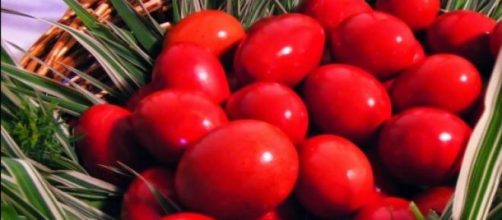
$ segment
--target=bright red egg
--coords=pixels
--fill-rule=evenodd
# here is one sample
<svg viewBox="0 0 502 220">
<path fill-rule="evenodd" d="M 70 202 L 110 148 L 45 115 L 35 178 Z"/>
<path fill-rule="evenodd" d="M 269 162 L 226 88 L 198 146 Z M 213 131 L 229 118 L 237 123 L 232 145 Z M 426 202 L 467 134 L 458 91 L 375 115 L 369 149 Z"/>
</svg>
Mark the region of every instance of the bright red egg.
<svg viewBox="0 0 502 220">
<path fill-rule="evenodd" d="M 292 13 L 284 15 L 276 16 L 263 19 L 253 25 L 248 31 L 248 35 L 239 46 L 234 59 L 235 72 L 238 80 L 242 83 L 246 83 L 258 81 L 278 82 L 292 87 L 299 83 L 303 78 L 319 64 L 323 55 L 325 40 L 325 34 L 321 25 L 313 19 L 304 15 Z"/>
<path fill-rule="evenodd" d="M 355 145 L 351 142 L 341 137 L 332 135 L 321 135 L 312 137 L 300 146 L 299 154 L 300 164 L 300 173 L 296 189 L 296 195 L 301 204 L 310 212 L 316 216 L 328 219 L 334 219 L 347 216 L 354 212 L 366 204 L 374 195 L 374 181 L 370 163 L 362 151 Z"/>
<path fill-rule="evenodd" d="M 434 107 L 446 110 L 455 114 L 463 114 L 469 112 L 479 99 L 482 91 L 482 81 L 481 76 L 474 65 L 463 58 L 455 55 L 447 54 L 433 55 L 425 59 L 425 61 L 405 71 L 400 75 L 395 80 L 390 91 L 390 95 L 395 109 L 399 111 L 417 106 L 427 106 Z"/>
<path fill-rule="evenodd" d="M 133 126 L 136 136 L 142 145 L 144 147 L 161 162 L 169 164 L 173 164 L 177 162 L 186 148 L 194 144 L 198 139 L 202 137 L 210 131 L 227 123 L 227 119 L 223 110 L 217 105 L 204 97 L 194 93 L 178 90 L 162 90 L 147 97 L 139 103 L 132 117 Z"/>
<path fill-rule="evenodd" d="M 215 220 L 214 218 L 204 215 L 196 213 L 184 212 L 180 213 L 172 214 L 171 215 L 165 216 L 159 220 Z"/>
<path fill-rule="evenodd" d="M 431 210 L 436 212 L 437 214 L 441 215 L 447 204 L 454 192 L 454 188 L 442 186 L 443 187 L 434 187 L 429 189 L 415 197 L 413 200 L 424 215 L 427 215 Z"/>
<path fill-rule="evenodd" d="M 434 52 L 445 53 L 454 53 L 468 59 L 479 67 L 484 67 L 493 60 L 490 54 L 489 43 L 489 36 L 496 24 L 494 20 L 479 13 L 471 11 L 454 11 L 439 16 L 433 24 L 427 31 L 427 44 Z"/>
<path fill-rule="evenodd" d="M 410 202 L 400 198 L 389 197 L 370 203 L 369 205 L 365 206 L 360 210 L 355 217 L 354 220 L 416 220 L 415 215 L 410 211 L 409 204 Z"/>
<path fill-rule="evenodd" d="M 306 0 L 300 7 L 301 12 L 312 17 L 321 23 L 321 24 L 326 30 L 330 30 L 338 27 L 343 21 L 352 16 L 360 13 L 372 11 L 371 7 L 363 0 Z"/>
<path fill-rule="evenodd" d="M 440 0 L 377 0 L 376 5 L 376 10 L 382 11 L 393 15 L 399 18 L 405 22 L 412 30 L 417 31 L 425 29 L 431 25 L 435 20 L 440 10 Z"/>
<path fill-rule="evenodd" d="M 230 95 L 229 85 L 223 67 L 217 58 L 203 48 L 194 44 L 186 43 L 173 44 L 166 48 L 157 58 L 153 72 L 152 84 L 160 88 L 168 88 L 181 89 L 196 92 L 206 96 L 216 103 L 220 103 Z"/>
<path fill-rule="evenodd" d="M 262 120 L 278 127 L 296 144 L 300 143 L 304 138 L 306 134 L 308 126 L 308 112 L 301 98 L 290 88 L 278 83 L 257 82 L 249 85 L 235 92 L 228 100 L 226 108 L 229 117 L 233 119 L 251 119 Z"/>
<path fill-rule="evenodd" d="M 99 104 L 91 107 L 84 112 L 80 117 L 79 122 L 76 128 L 76 135 L 83 137 L 77 143 L 77 149 L 83 165 L 90 174 L 104 180 L 120 185 L 126 184 L 128 178 L 105 168 L 101 166 L 117 166 L 117 160 L 137 170 L 143 170 L 147 165 L 148 157 L 139 147 L 135 139 L 130 120 L 131 118 L 131 112 L 121 107 L 109 104 Z"/>
<path fill-rule="evenodd" d="M 412 31 L 404 22 L 393 16 L 379 12 L 370 12 L 356 15 L 348 19 L 337 28 L 330 31 L 332 53 L 335 59 L 339 62 L 350 64 L 363 68 L 373 74 L 380 79 L 387 79 L 397 74 L 402 70 L 420 61 L 424 58 L 424 53 L 422 48 L 419 43 L 415 38 Z"/>
<path fill-rule="evenodd" d="M 176 189 L 182 203 L 188 209 L 208 214 L 218 219 L 251 219 L 256 218 L 274 209 L 280 204 L 285 201 L 293 189 L 298 175 L 298 156 L 294 145 L 284 133 L 277 128 L 267 123 L 254 120 L 237 120 L 215 130 L 204 137 L 195 145 L 187 150 L 179 164 L 175 181 Z"/>
<path fill-rule="evenodd" d="M 378 154 L 380 159 L 386 168 L 397 178 L 406 183 L 414 185 L 436 185 L 445 182 L 458 173 L 460 164 L 462 160 L 464 151 L 471 132 L 471 130 L 466 123 L 456 116 L 446 111 L 438 109 L 421 107 L 407 110 L 395 116 L 386 123 L 381 132 L 378 147 Z"/>
<path fill-rule="evenodd" d="M 174 173 L 167 169 L 160 167 L 152 167 L 139 174 L 145 179 L 137 177 L 128 188 L 124 195 L 124 198 L 122 202 L 121 220 L 155 220 L 165 215 L 165 212 L 157 200 L 152 191 L 148 186 L 147 182 L 153 186 L 163 197 L 169 199 L 174 202 L 178 202 L 174 190 Z"/>
<path fill-rule="evenodd" d="M 245 36 L 245 32 L 240 22 L 236 18 L 229 14 L 219 10 L 204 10 L 189 15 L 176 24 L 173 28 L 168 31 L 164 44 L 165 48 L 177 43 L 194 43 L 208 50 L 218 58 L 228 52 L 238 44 Z"/>
<path fill-rule="evenodd" d="M 314 124 L 322 131 L 343 136 L 357 143 L 362 143 L 371 139 L 375 134 L 377 130 L 385 121 L 391 117 L 391 106 L 390 99 L 385 89 L 381 83 L 369 73 L 359 68 L 353 66 L 340 64 L 324 65 L 317 69 L 309 75 L 305 83 L 304 90 L 304 99 L 310 114 L 310 117 Z"/>
</svg>

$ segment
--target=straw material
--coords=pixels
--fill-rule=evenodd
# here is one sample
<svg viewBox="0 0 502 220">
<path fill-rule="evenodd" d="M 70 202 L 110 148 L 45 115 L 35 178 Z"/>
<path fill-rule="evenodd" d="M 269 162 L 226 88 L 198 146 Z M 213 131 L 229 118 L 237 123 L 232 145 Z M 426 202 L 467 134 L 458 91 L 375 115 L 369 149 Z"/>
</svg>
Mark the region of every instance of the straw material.
<svg viewBox="0 0 502 220">
<path fill-rule="evenodd" d="M 47 32 L 42 35 L 28 51 L 21 61 L 21 65 L 28 70 L 54 79 L 60 81 L 61 77 L 56 75 L 46 66 L 42 65 L 32 57 L 36 57 L 42 60 L 55 70 L 69 78 L 73 81 L 84 86 L 88 83 L 71 73 L 64 65 L 67 65 L 78 69 L 98 78 L 105 77 L 105 74 L 99 65 L 91 55 L 69 34 L 56 27 L 51 27 Z M 112 5 L 106 0 L 79 0 L 87 9 L 101 21 L 111 21 L 120 26 L 120 20 L 112 9 Z M 167 1 L 159 0 L 143 0 L 144 7 L 156 18 L 160 20 L 166 20 L 165 16 L 168 9 Z M 73 11 L 68 10 L 58 22 L 82 30 L 86 30 L 82 23 L 78 18 Z M 133 4 L 135 8 L 140 14 L 145 14 L 141 6 Z"/>
</svg>

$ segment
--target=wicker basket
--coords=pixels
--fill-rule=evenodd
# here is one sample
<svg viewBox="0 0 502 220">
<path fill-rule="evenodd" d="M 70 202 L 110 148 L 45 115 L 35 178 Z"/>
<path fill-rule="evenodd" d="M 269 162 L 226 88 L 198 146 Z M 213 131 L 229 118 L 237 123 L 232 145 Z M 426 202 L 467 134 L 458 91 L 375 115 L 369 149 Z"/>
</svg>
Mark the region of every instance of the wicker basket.
<svg viewBox="0 0 502 220">
<path fill-rule="evenodd" d="M 82 85 L 87 85 L 86 81 L 71 73 L 64 65 L 73 67 L 98 78 L 102 77 L 106 77 L 100 66 L 95 60 L 71 35 L 56 27 L 51 27 L 47 32 L 42 35 L 28 51 L 21 61 L 21 65 L 30 71 L 58 80 L 62 80 L 61 77 L 53 73 L 48 66 L 39 64 L 41 63 L 31 58 L 36 57 L 41 59 L 56 71 L 66 76 L 72 81 Z M 110 21 L 121 26 L 119 18 L 118 20 L 116 14 L 112 9 L 112 5 L 106 0 L 79 0 L 87 9 L 101 21 Z M 144 7 L 150 12 L 152 16 L 159 20 L 160 22 L 168 20 L 166 11 L 170 9 L 166 0 L 143 0 Z M 72 10 L 68 10 L 58 22 L 82 30 L 86 29 Z M 133 4 L 136 10 L 141 14 L 145 13 L 141 6 Z"/>
</svg>

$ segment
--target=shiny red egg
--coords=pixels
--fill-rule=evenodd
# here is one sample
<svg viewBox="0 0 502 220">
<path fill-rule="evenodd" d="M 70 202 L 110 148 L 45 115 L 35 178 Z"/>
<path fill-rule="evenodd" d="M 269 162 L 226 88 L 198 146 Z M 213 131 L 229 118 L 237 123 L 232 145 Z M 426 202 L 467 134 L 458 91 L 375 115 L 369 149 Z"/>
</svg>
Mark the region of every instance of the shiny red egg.
<svg viewBox="0 0 502 220">
<path fill-rule="evenodd" d="M 433 211 L 440 215 L 441 215 L 451 197 L 452 197 L 455 189 L 451 187 L 441 186 L 439 187 L 434 187 L 429 189 L 415 197 L 413 200 L 424 215 L 427 215 L 431 211 Z"/>
<path fill-rule="evenodd" d="M 251 119 L 262 120 L 278 127 L 296 144 L 300 143 L 304 138 L 306 134 L 308 126 L 308 112 L 301 98 L 290 88 L 278 83 L 257 82 L 249 85 L 237 91 L 228 99 L 226 107 L 227 112 L 230 118 L 235 119 Z"/>
<path fill-rule="evenodd" d="M 396 177 L 403 182 L 414 185 L 436 185 L 445 182 L 458 173 L 459 168 L 467 142 L 470 136 L 471 130 L 468 125 L 455 115 L 443 110 L 431 108 L 421 107 L 407 110 L 395 116 L 387 122 L 383 128 L 379 138 L 378 149 L 378 155 L 384 166 Z"/>
<path fill-rule="evenodd" d="M 482 90 L 482 78 L 476 67 L 467 60 L 459 56 L 450 54 L 439 54 L 430 56 L 423 62 L 407 70 L 397 77 L 390 90 L 390 94 L 395 110 L 400 111 L 417 106 L 427 106 L 434 107 L 446 110 L 455 114 L 461 114 L 468 113 L 474 106 L 480 97 Z"/>
<path fill-rule="evenodd" d="M 356 15 L 348 19 L 337 28 L 330 31 L 332 53 L 336 61 L 353 65 L 360 67 L 375 75 L 378 79 L 388 79 L 397 74 L 402 70 L 420 61 L 424 58 L 424 54 L 423 49 L 415 38 L 411 29 L 402 21 L 395 17 L 385 13 L 379 12 L 370 12 Z"/>
<path fill-rule="evenodd" d="M 137 90 L 127 101 L 125 105 L 128 110 L 133 111 L 139 103 L 141 101 L 146 97 L 155 92 L 161 89 L 157 86 L 153 84 L 146 84 Z"/>
<path fill-rule="evenodd" d="M 336 28 L 344 21 L 348 18 L 355 15 L 360 13 L 372 11 L 371 7 L 363 0 L 306 0 L 300 7 L 300 11 L 305 14 L 312 17 L 318 21 L 326 30 L 330 30 Z"/>
<path fill-rule="evenodd" d="M 178 90 L 162 90 L 147 97 L 140 102 L 133 114 L 132 118 L 132 122 L 136 136 L 141 144 L 155 157 L 162 163 L 173 164 L 177 162 L 186 148 L 192 145 L 210 131 L 227 123 L 227 119 L 223 110 L 217 105 L 204 97 L 194 93 Z"/>
<path fill-rule="evenodd" d="M 215 56 L 203 48 L 197 45 L 188 43 L 179 43 L 168 46 L 158 57 L 154 66 L 152 83 L 161 88 L 168 88 L 181 89 L 196 92 L 206 96 L 217 104 L 226 99 L 230 94 L 229 84 L 227 80 L 223 66 Z"/>
<path fill-rule="evenodd" d="M 302 79 L 320 63 L 322 57 L 325 44 L 325 34 L 321 24 L 306 15 L 291 13 L 289 14 L 275 16 L 263 19 L 256 23 L 248 30 L 248 34 L 239 47 L 234 58 L 234 63 L 235 73 L 239 81 L 244 84 L 256 81 L 278 82 L 292 87 L 299 83 Z"/>
<path fill-rule="evenodd" d="M 178 166 L 175 182 L 176 191 L 183 205 L 190 210 L 208 214 L 218 219 L 248 219 L 257 218 L 274 209 L 288 197 L 293 189 L 298 175 L 298 156 L 294 145 L 281 130 L 265 122 L 253 120 L 237 120 L 211 132 L 205 136 L 195 145 L 186 151 Z"/>
<path fill-rule="evenodd" d="M 177 43 L 193 43 L 205 48 L 218 58 L 228 52 L 233 48 L 237 46 L 240 41 L 245 37 L 245 32 L 240 22 L 236 18 L 229 14 L 219 10 L 203 10 L 189 15 L 176 24 L 173 28 L 168 31 L 165 38 L 164 47 L 166 48 Z"/>
<path fill-rule="evenodd" d="M 80 156 L 82 164 L 90 174 L 104 180 L 120 185 L 126 184 L 128 178 L 105 168 L 102 166 L 117 166 L 117 160 L 137 170 L 141 170 L 145 168 L 148 163 L 148 156 L 143 152 L 134 138 L 131 122 L 131 112 L 121 107 L 109 104 L 99 104 L 88 108 L 80 117 L 76 130 L 76 135 L 81 138 L 77 143 L 76 149 Z"/>
<path fill-rule="evenodd" d="M 174 190 L 174 173 L 167 169 L 160 167 L 152 167 L 139 174 L 145 179 L 137 177 L 128 188 L 124 195 L 122 205 L 121 220 L 154 220 L 159 219 L 166 214 L 151 189 L 149 188 L 148 184 L 150 184 L 165 198 L 169 199 L 174 202 L 178 202 Z"/>
<path fill-rule="evenodd" d="M 304 88 L 304 99 L 310 114 L 310 117 L 313 122 L 321 131 L 329 133 L 343 136 L 357 143 L 362 143 L 368 141 L 375 136 L 377 130 L 385 121 L 391 117 L 391 106 L 390 99 L 385 89 L 381 83 L 369 73 L 359 68 L 353 66 L 340 64 L 333 64 L 320 67 L 310 74 L 306 80 Z"/>
<path fill-rule="evenodd" d="M 373 202 L 366 206 L 361 209 L 354 218 L 354 220 L 416 220 L 415 215 L 411 211 L 409 207 L 409 201 L 399 198 L 392 197 L 388 197 L 383 199 Z"/>
<path fill-rule="evenodd" d="M 374 181 L 370 163 L 362 151 L 356 145 L 344 138 L 332 135 L 322 135 L 312 137 L 300 146 L 299 154 L 300 164 L 300 173 L 296 189 L 296 195 L 300 203 L 311 213 L 318 217 L 329 219 L 336 219 L 349 215 L 365 205 L 375 195 L 374 186 Z"/>
<path fill-rule="evenodd" d="M 453 53 L 468 59 L 479 67 L 484 67 L 491 62 L 492 58 L 490 54 L 489 43 L 489 35 L 495 26 L 496 22 L 492 19 L 474 11 L 455 11 L 443 14 L 437 18 L 427 31 L 427 44 L 434 52 L 441 53 Z"/>
<path fill-rule="evenodd" d="M 431 25 L 435 20 L 440 10 L 440 0 L 377 0 L 376 5 L 376 10 L 377 10 L 391 14 L 399 18 L 407 24 L 412 30 L 417 31 L 425 29 Z"/>
</svg>

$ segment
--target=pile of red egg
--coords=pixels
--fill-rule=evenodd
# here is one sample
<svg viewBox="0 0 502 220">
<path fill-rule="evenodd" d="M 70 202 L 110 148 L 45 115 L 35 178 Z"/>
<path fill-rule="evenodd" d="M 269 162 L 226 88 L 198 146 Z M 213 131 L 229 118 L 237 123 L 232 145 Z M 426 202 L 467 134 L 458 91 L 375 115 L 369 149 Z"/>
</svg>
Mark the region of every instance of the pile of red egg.
<svg viewBox="0 0 502 220">
<path fill-rule="evenodd" d="M 150 188 L 140 177 L 134 180 L 125 193 L 122 210 L 122 219 L 202 219 L 305 219 L 305 215 L 315 219 L 415 219 L 408 206 L 414 200 L 425 215 L 431 210 L 440 213 L 450 197 L 475 118 L 482 110 L 483 86 L 488 77 L 502 40 L 502 24 L 475 12 L 467 11 L 439 12 L 439 0 L 378 0 L 373 10 L 364 0 L 306 0 L 297 13 L 268 17 L 257 22 L 246 31 L 234 17 L 219 11 L 203 11 L 188 16 L 168 31 L 163 51 L 157 59 L 151 82 L 136 93 L 124 107 L 109 104 L 93 106 L 81 116 L 77 132 L 85 136 L 77 145 L 83 163 L 91 174 L 122 186 L 127 186 L 127 178 L 108 171 L 101 166 L 114 166 L 120 161 L 135 169 L 165 197 L 186 212 L 168 215 L 164 212 Z"/>
</svg>

